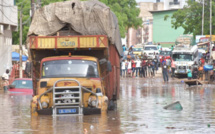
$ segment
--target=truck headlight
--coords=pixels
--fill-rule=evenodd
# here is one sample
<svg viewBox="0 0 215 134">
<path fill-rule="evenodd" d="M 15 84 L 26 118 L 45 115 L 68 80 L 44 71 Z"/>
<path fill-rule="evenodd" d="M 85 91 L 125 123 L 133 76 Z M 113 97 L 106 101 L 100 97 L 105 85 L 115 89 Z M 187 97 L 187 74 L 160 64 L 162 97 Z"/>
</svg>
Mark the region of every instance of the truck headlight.
<svg viewBox="0 0 215 134">
<path fill-rule="evenodd" d="M 98 101 L 94 100 L 91 102 L 91 106 L 96 107 L 97 106 L 97 102 Z"/>
<path fill-rule="evenodd" d="M 97 101 L 95 96 L 90 96 L 92 97 L 89 97 L 88 101 L 88 105 L 93 107 L 97 107 L 98 105 L 98 101 Z"/>
<path fill-rule="evenodd" d="M 41 104 L 42 108 L 45 108 L 43 109 L 48 108 L 48 103 L 46 102 L 42 102 Z"/>
</svg>

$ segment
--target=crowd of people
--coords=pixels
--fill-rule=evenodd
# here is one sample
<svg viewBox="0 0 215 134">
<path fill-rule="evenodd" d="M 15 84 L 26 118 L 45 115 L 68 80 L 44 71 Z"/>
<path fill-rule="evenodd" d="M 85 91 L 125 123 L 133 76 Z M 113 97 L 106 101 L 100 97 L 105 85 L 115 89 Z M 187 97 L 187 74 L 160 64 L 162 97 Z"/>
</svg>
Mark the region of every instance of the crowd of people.
<svg viewBox="0 0 215 134">
<path fill-rule="evenodd" d="M 132 48 L 131 46 L 128 50 L 128 54 L 129 56 L 121 61 L 121 76 L 124 77 L 135 77 L 154 78 L 159 66 L 160 66 L 162 70 L 162 74 L 164 82 L 168 82 L 169 80 L 169 73 L 173 79 L 175 76 L 176 65 L 172 58 L 169 59 L 170 62 L 167 62 L 164 58 L 160 60 L 159 55 L 154 54 L 153 58 L 150 58 L 145 55 L 142 57 L 132 56 Z M 206 54 L 202 55 L 201 60 L 200 58 L 198 62 L 194 62 L 193 66 L 189 69 L 186 70 L 188 79 L 198 79 L 203 80 L 203 75 L 205 75 L 205 79 L 211 79 L 215 80 L 215 68 L 212 70 L 208 71 L 204 71 L 203 65 L 204 67 L 205 63 L 215 66 L 214 65 L 213 61 L 210 60 L 210 54 L 208 51 Z M 127 47 L 123 46 L 123 51 L 125 51 Z M 171 46 L 171 52 L 174 48 L 174 46 Z M 161 45 L 159 43 L 158 45 L 158 50 L 160 50 L 159 46 Z"/>
<path fill-rule="evenodd" d="M 147 78 L 145 77 L 150 77 L 154 78 L 156 72 L 157 72 L 159 64 L 158 60 L 159 60 L 157 56 L 155 56 L 155 58 L 150 59 L 144 58 L 140 59 L 139 57 L 123 59 L 121 63 L 121 72 L 122 70 L 121 76 L 124 77 L 142 77 Z"/>
</svg>

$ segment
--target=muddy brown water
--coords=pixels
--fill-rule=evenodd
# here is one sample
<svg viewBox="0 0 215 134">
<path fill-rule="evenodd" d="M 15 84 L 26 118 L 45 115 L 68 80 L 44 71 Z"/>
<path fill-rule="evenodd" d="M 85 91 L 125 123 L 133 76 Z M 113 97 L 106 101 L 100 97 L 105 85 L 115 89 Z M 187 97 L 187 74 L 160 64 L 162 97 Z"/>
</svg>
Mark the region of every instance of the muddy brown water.
<svg viewBox="0 0 215 134">
<path fill-rule="evenodd" d="M 150 79 L 136 78 L 121 78 L 121 85 L 120 98 L 117 103 L 118 109 L 107 113 L 103 113 L 100 115 L 74 116 L 64 116 L 60 117 L 44 116 L 31 117 L 30 112 L 30 104 L 31 96 L 20 95 L 16 95 L 0 91 L 0 134 L 10 134 L 10 133 L 27 134 L 95 134 L 99 133 L 104 134 L 119 134 L 123 133 L 130 134 L 149 134 L 153 133 L 164 134 L 168 133 L 185 134 L 200 134 L 204 133 L 206 134 L 215 133 L 215 85 L 209 85 L 189 87 L 185 86 L 182 80 L 167 83 L 163 83 L 161 78 Z M 162 107 L 179 100 L 183 108 L 183 111 L 166 110 Z"/>
</svg>

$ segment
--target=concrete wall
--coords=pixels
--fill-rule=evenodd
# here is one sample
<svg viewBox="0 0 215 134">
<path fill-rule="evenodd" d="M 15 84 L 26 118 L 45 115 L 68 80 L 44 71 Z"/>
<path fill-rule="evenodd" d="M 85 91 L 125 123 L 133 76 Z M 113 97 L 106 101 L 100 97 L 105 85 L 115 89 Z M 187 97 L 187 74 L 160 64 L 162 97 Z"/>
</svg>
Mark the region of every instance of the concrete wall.
<svg viewBox="0 0 215 134">
<path fill-rule="evenodd" d="M 12 46 L 12 34 L 11 30 L 4 30 L 4 34 L 2 34 L 4 35 L 0 34 L 0 64 L 1 62 L 0 71 L 0 76 L 4 73 L 6 69 L 10 69 L 12 66 L 12 58 L 11 56 L 12 48 L 11 44 Z"/>
<path fill-rule="evenodd" d="M 132 45 L 138 44 L 137 43 L 136 39 L 137 41 L 136 36 L 137 30 L 133 28 L 129 28 L 127 36 L 127 42 L 128 40 L 127 46 L 128 48 Z"/>
<path fill-rule="evenodd" d="M 0 77 L 4 73 L 6 69 L 10 69 L 12 66 L 12 58 L 11 54 L 12 50 L 12 33 L 13 31 L 17 31 L 18 21 L 17 6 L 14 6 L 14 0 L 0 0 L 0 37 L 0 64 L 1 62 L 0 71 Z"/>
<path fill-rule="evenodd" d="M 149 12 L 152 11 L 163 10 L 164 7 L 163 2 L 154 3 L 152 2 L 143 2 L 139 3 L 140 10 L 140 13 L 139 17 L 141 17 L 143 21 L 143 25 L 142 25 L 143 27 L 139 29 L 141 34 L 141 35 L 136 38 L 140 38 L 142 39 L 138 39 L 136 40 L 140 40 L 143 42 L 136 42 L 139 43 L 145 43 L 152 42 L 153 40 L 153 15 Z"/>
<path fill-rule="evenodd" d="M 17 6 L 14 6 L 14 0 L 0 0 L 0 4 L 3 6 L 0 6 L 0 24 L 8 24 L 13 26 L 17 26 L 18 24 L 18 17 Z"/>
<path fill-rule="evenodd" d="M 171 17 L 173 13 L 177 11 L 178 10 L 174 10 L 172 11 L 168 11 L 154 12 L 153 15 L 154 20 L 153 21 L 153 41 L 157 43 L 160 42 L 162 44 L 174 44 L 176 39 L 178 36 L 183 34 L 184 30 L 184 29 L 180 27 L 181 28 L 176 29 L 176 30 L 171 27 L 172 26 L 171 21 Z M 165 22 L 164 20 L 164 16 L 166 15 L 170 16 L 169 17 Z"/>
</svg>

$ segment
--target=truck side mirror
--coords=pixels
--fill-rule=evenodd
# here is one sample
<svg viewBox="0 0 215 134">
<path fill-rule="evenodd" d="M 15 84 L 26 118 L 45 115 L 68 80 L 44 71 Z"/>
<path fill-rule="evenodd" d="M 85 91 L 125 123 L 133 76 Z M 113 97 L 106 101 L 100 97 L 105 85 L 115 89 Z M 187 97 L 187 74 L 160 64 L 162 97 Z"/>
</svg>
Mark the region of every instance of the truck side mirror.
<svg viewBox="0 0 215 134">
<path fill-rule="evenodd" d="M 99 60 L 99 64 L 103 64 L 107 62 L 108 61 L 104 58 Z"/>
<path fill-rule="evenodd" d="M 112 66 L 110 61 L 107 61 L 107 71 L 110 72 L 112 71 Z"/>
</svg>

